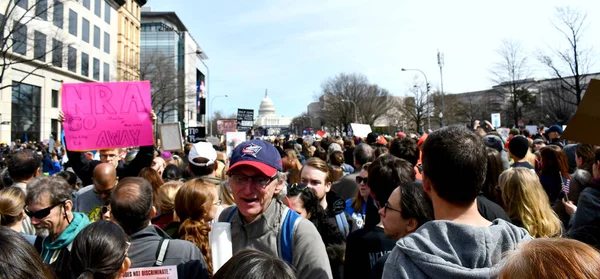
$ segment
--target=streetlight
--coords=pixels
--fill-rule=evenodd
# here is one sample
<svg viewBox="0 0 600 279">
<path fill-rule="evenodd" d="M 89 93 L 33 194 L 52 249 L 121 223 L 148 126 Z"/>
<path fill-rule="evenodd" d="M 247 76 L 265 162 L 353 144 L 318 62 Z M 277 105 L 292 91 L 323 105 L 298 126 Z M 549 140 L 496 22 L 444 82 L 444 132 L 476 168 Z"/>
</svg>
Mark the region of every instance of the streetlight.
<svg viewBox="0 0 600 279">
<path fill-rule="evenodd" d="M 438 63 L 440 70 L 440 82 L 441 98 L 442 108 L 440 114 L 441 126 L 444 126 L 443 114 L 445 111 L 444 99 L 443 80 L 443 69 L 442 71 L 444 64 L 444 54 L 438 51 L 437 56 Z"/>
<path fill-rule="evenodd" d="M 358 119 L 357 106 L 355 102 L 351 100 L 345 99 L 340 100 L 343 102 L 348 102 L 353 104 L 355 108 L 355 119 L 356 123 L 358 123 Z"/>
<path fill-rule="evenodd" d="M 426 75 L 422 70 L 418 69 L 408 69 L 402 68 L 401 71 L 417 71 L 421 73 L 424 77 L 426 82 L 426 92 L 428 115 L 427 114 L 428 129 L 428 133 L 431 128 L 430 119 L 430 115 L 429 94 L 429 90 L 430 84 L 429 86 L 428 80 Z"/>
<path fill-rule="evenodd" d="M 209 107 L 211 114 L 213 110 L 213 104 L 215 99 L 220 97 L 224 97 L 225 98 L 229 96 L 226 94 L 224 95 L 218 95 L 213 97 L 211 101 L 210 108 Z M 212 135 L 212 124 L 208 126 L 209 128 L 209 135 L 213 136 Z M 212 117 L 210 113 L 209 113 L 207 118 L 208 120 L 208 117 Z"/>
</svg>

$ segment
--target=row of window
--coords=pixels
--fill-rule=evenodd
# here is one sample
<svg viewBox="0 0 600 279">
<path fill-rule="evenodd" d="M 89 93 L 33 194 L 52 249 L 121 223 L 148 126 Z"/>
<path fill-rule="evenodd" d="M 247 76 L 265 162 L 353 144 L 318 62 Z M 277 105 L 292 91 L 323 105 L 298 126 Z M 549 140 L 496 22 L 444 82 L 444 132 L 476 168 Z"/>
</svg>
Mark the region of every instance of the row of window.
<svg viewBox="0 0 600 279">
<path fill-rule="evenodd" d="M 69 14 L 69 28 L 68 30 L 71 35 L 78 36 L 78 16 L 76 12 L 70 9 Z M 90 44 L 90 23 L 87 19 L 82 17 L 81 23 L 82 36 L 82 40 Z M 94 47 L 100 49 L 101 41 L 101 31 L 98 26 L 94 25 L 93 32 L 93 43 Z M 104 32 L 104 40 L 103 51 L 110 55 L 110 36 L 108 32 Z"/>
<path fill-rule="evenodd" d="M 107 1 L 103 0 L 93 0 L 94 1 L 94 8 L 93 10 L 95 15 L 101 18 L 103 17 L 101 16 L 102 10 L 102 2 L 104 2 L 104 19 L 106 23 L 110 24 L 110 16 L 111 8 Z M 91 0 L 83 0 L 82 2 L 83 6 L 89 10 L 91 10 Z"/>
<path fill-rule="evenodd" d="M 41 123 L 41 110 L 42 92 L 41 87 L 14 81 L 13 80 L 12 87 L 11 140 L 13 141 L 20 139 L 23 141 L 40 141 Z M 58 139 L 57 135 L 60 124 L 57 119 L 51 119 L 51 132 L 54 138 Z M 52 90 L 51 108 L 58 108 L 59 98 L 59 90 Z"/>
</svg>

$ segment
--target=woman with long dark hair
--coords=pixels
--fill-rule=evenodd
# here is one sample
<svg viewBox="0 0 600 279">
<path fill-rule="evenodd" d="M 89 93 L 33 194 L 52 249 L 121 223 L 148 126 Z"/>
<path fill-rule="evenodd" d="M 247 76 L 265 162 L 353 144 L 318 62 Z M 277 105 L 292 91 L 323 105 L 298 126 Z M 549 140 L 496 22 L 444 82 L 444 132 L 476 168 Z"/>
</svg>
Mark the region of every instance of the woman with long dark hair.
<svg viewBox="0 0 600 279">
<path fill-rule="evenodd" d="M 71 253 L 71 265 L 72 273 L 79 279 L 113 279 L 120 278 L 127 271 L 131 264 L 130 260 L 127 255 L 130 244 L 128 241 L 129 237 L 119 225 L 105 220 L 101 220 L 89 225 L 80 232 L 74 240 Z"/>
<path fill-rule="evenodd" d="M 487 161 L 487 171 L 486 178 L 483 185 L 482 190 L 484 196 L 488 199 L 494 202 L 500 206 L 504 207 L 498 181 L 500 175 L 504 170 L 503 163 L 499 152 L 495 148 L 486 147 L 488 160 Z"/>
<path fill-rule="evenodd" d="M 550 145 L 540 149 L 541 165 L 541 170 L 539 175 L 539 179 L 549 199 L 550 205 L 554 204 L 561 195 L 560 194 L 563 184 L 567 184 L 571 174 L 568 173 L 568 161 L 566 156 L 558 146 L 554 145 Z"/>
</svg>

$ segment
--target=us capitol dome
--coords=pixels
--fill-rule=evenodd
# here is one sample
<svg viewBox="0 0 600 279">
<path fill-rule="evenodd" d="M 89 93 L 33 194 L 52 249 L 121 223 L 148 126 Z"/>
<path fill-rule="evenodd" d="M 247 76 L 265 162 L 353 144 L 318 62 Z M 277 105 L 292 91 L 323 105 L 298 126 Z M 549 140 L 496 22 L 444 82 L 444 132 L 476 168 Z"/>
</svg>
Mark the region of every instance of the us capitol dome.
<svg viewBox="0 0 600 279">
<path fill-rule="evenodd" d="M 259 107 L 257 119 L 255 123 L 255 127 L 261 127 L 265 129 L 270 130 L 268 134 L 278 134 L 278 130 L 281 128 L 289 128 L 291 124 L 292 118 L 282 117 L 278 117 L 276 114 L 276 110 L 272 100 L 269 98 L 267 90 L 265 92 L 265 96 L 262 100 Z"/>
</svg>

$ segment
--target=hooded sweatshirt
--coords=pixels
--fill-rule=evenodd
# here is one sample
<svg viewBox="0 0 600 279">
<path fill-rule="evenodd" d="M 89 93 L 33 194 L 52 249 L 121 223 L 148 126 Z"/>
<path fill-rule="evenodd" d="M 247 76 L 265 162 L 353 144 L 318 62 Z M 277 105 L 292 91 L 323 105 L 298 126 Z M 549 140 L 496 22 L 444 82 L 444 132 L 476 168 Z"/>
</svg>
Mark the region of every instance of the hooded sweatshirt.
<svg viewBox="0 0 600 279">
<path fill-rule="evenodd" d="M 383 278 L 494 278 L 498 276 L 501 267 L 500 262 L 504 253 L 516 249 L 519 243 L 533 239 L 526 230 L 515 226 L 501 219 L 497 219 L 488 227 L 479 227 L 443 220 L 427 222 L 415 232 L 399 240 L 385 264 Z"/>
<path fill-rule="evenodd" d="M 40 254 L 44 263 L 48 264 L 55 272 L 59 278 L 69 278 L 70 274 L 70 257 L 71 243 L 80 231 L 84 229 L 90 222 L 88 218 L 84 213 L 74 212 L 72 221 L 60 235 L 57 239 L 52 242 L 48 236 L 43 239 Z"/>
</svg>

